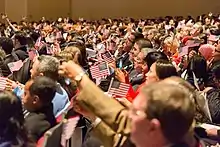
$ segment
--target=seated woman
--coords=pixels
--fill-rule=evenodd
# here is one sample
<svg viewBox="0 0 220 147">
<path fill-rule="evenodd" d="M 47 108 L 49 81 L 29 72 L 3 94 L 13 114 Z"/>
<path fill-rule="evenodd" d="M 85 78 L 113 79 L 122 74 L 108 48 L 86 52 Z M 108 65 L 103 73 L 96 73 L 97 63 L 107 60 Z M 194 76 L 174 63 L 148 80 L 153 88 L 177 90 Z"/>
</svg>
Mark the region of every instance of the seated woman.
<svg viewBox="0 0 220 147">
<path fill-rule="evenodd" d="M 137 90 L 137 91 L 133 93 L 131 91 L 129 94 L 130 98 L 129 96 L 128 99 L 132 98 L 133 99 L 137 96 L 142 86 L 156 82 L 157 82 L 166 78 L 173 76 L 178 76 L 176 69 L 171 62 L 164 60 L 157 60 L 156 62 L 152 64 L 149 71 L 146 75 L 146 79 L 145 83 L 144 83 L 141 85 L 140 86 Z"/>
<path fill-rule="evenodd" d="M 24 118 L 23 114 L 21 101 L 14 95 L 12 93 L 4 91 L 6 92 L 0 92 L 0 119 L 1 117 L 0 126 L 0 146 L 3 147 L 11 147 L 15 146 L 22 147 L 34 147 L 34 144 L 31 142 L 26 129 L 24 125 Z"/>
<path fill-rule="evenodd" d="M 205 85 L 206 85 L 207 81 L 207 66 L 206 61 L 203 56 L 198 55 L 194 55 L 189 61 L 187 68 L 182 74 L 181 77 L 188 81 L 190 83 L 198 89 L 201 90 L 203 90 Z"/>
</svg>

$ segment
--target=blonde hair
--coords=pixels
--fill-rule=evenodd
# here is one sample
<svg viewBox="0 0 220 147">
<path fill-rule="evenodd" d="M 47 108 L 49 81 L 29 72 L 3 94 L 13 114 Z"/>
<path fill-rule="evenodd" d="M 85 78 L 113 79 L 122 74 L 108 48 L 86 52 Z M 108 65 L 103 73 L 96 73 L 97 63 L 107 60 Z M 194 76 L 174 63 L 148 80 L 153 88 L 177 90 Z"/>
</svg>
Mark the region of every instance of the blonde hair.
<svg viewBox="0 0 220 147">
<path fill-rule="evenodd" d="M 58 54 L 57 57 L 61 59 L 62 60 L 68 61 L 73 60 L 75 63 L 80 64 L 80 63 L 82 59 L 81 53 L 79 49 L 79 48 L 72 46 L 66 48 Z"/>
</svg>

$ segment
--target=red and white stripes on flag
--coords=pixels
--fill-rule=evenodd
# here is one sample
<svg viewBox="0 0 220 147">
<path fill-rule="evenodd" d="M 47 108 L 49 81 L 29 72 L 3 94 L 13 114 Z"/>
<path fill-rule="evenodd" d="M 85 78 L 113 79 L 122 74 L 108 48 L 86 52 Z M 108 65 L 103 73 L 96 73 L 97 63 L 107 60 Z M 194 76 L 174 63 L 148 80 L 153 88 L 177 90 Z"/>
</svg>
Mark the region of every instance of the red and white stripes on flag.
<svg viewBox="0 0 220 147">
<path fill-rule="evenodd" d="M 22 60 L 19 60 L 19 61 L 8 63 L 8 66 L 11 72 L 17 71 L 21 69 L 20 68 L 24 65 L 23 64 Z"/>
<path fill-rule="evenodd" d="M 106 62 L 101 62 L 103 63 L 100 63 L 96 65 L 90 67 L 90 70 L 92 78 L 95 79 L 100 78 L 105 76 L 110 75 L 110 71 L 108 66 Z"/>
<path fill-rule="evenodd" d="M 111 63 L 115 61 L 113 57 L 109 51 L 106 51 L 106 52 L 102 54 L 102 58 L 108 63 Z"/>
<path fill-rule="evenodd" d="M 66 143 L 68 139 L 69 140 L 72 136 L 73 135 L 78 122 L 80 118 L 81 117 L 77 116 L 69 119 L 65 122 L 64 121 L 63 129 L 61 137 L 61 145 L 64 147 L 66 147 Z"/>
<path fill-rule="evenodd" d="M 130 86 L 129 84 L 124 83 L 117 81 L 113 80 L 115 79 L 113 78 L 110 83 L 110 84 L 108 92 L 109 95 L 116 96 L 121 98 L 125 98 L 129 90 Z"/>
<path fill-rule="evenodd" d="M 0 77 L 0 91 L 1 91 L 5 90 L 7 81 L 7 78 L 4 77 Z"/>
<path fill-rule="evenodd" d="M 208 39 L 210 41 L 211 41 L 215 42 L 219 40 L 219 36 L 214 35 L 210 35 Z"/>
<path fill-rule="evenodd" d="M 42 37 L 39 37 L 36 42 L 35 45 L 35 47 L 37 50 L 41 48 L 44 44 L 44 42 L 42 42 Z"/>
</svg>

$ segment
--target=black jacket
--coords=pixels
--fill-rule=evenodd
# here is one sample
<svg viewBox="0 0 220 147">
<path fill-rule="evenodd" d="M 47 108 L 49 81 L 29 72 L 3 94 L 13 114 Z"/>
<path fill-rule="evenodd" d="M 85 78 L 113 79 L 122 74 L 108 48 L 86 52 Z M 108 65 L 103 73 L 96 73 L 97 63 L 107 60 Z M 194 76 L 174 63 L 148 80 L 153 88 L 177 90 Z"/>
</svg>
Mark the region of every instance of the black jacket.
<svg viewBox="0 0 220 147">
<path fill-rule="evenodd" d="M 8 66 L 8 63 L 15 62 L 19 60 L 20 60 L 24 61 L 27 57 L 28 59 L 28 55 L 26 47 L 24 46 L 25 47 L 18 48 L 13 50 L 11 54 L 7 55 L 4 59 L 4 61 L 0 63 L 0 67 L 2 75 L 6 77 L 7 76 L 11 74 L 11 72 Z"/>
<path fill-rule="evenodd" d="M 53 113 L 53 106 L 51 102 L 51 105 L 46 107 L 39 111 L 31 112 L 25 117 L 25 124 L 27 128 L 28 132 L 33 140 L 37 142 L 44 134 L 45 132 L 56 125 L 56 120 Z"/>
</svg>

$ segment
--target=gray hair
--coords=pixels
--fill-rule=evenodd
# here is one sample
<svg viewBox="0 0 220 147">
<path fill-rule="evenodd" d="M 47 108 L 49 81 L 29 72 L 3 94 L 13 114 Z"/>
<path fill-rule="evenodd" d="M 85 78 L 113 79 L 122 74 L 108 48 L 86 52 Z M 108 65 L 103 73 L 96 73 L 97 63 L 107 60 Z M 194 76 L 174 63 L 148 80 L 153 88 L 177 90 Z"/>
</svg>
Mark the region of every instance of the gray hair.
<svg viewBox="0 0 220 147">
<path fill-rule="evenodd" d="M 39 73 L 43 73 L 44 75 L 45 76 L 57 81 L 59 76 L 58 72 L 59 68 L 59 60 L 57 58 L 50 56 L 46 55 L 42 55 L 37 58 L 39 62 L 39 66 L 38 71 Z"/>
<path fill-rule="evenodd" d="M 156 51 L 155 49 L 151 48 L 142 48 L 141 50 L 142 54 L 143 52 L 144 58 L 146 57 L 148 53 Z"/>
</svg>

